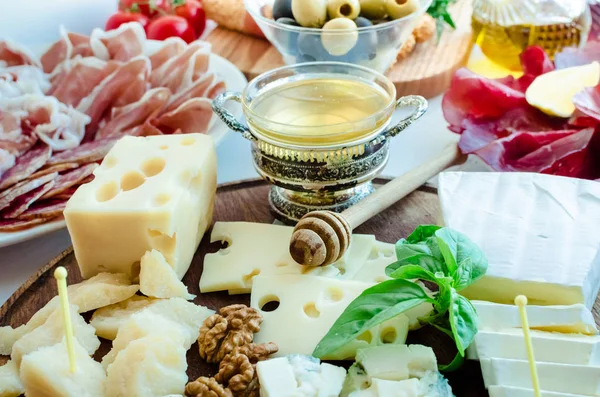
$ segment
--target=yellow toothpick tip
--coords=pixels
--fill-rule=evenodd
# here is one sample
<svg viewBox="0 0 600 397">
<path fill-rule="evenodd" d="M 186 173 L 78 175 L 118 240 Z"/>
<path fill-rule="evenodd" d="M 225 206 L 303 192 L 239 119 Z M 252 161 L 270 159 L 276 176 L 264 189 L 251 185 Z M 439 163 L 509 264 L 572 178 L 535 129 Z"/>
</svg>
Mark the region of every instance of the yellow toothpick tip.
<svg viewBox="0 0 600 397">
<path fill-rule="evenodd" d="M 518 306 L 520 314 L 525 343 L 529 364 L 532 381 L 532 386 L 535 397 L 541 397 L 539 382 L 535 360 L 527 314 L 526 310 L 526 306 L 528 302 L 527 298 L 522 295 L 518 295 L 514 301 L 515 305 Z"/>
<path fill-rule="evenodd" d="M 73 329 L 71 319 L 69 306 L 67 285 L 66 281 L 67 275 L 67 270 L 63 267 L 59 267 L 54 271 L 54 276 L 57 281 L 58 292 L 63 316 L 63 324 L 65 333 L 67 350 L 69 359 L 70 369 L 72 373 L 76 372 L 76 366 L 74 344 Z"/>
</svg>

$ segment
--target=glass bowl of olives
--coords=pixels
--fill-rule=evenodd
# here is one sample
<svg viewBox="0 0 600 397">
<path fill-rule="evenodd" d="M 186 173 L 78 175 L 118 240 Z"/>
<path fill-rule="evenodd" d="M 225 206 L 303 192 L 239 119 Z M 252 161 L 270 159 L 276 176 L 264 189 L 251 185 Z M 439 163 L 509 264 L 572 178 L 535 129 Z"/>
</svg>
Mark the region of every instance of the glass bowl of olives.
<svg viewBox="0 0 600 397">
<path fill-rule="evenodd" d="M 384 73 L 394 61 L 404 41 L 408 38 L 421 15 L 426 12 L 432 0 L 244 0 L 246 8 L 266 37 L 282 55 L 285 63 L 291 64 L 320 61 L 350 63 L 368 67 L 379 72 Z"/>
</svg>

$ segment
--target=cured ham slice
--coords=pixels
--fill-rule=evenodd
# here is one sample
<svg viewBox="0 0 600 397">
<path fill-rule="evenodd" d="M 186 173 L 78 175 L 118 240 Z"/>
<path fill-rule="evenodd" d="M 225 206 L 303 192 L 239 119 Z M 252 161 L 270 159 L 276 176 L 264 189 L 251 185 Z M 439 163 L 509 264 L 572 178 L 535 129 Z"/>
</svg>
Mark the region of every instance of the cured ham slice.
<svg viewBox="0 0 600 397">
<path fill-rule="evenodd" d="M 178 56 L 185 51 L 187 44 L 184 40 L 178 37 L 170 37 L 162 42 L 162 47 L 156 51 L 148 55 L 151 62 L 152 70 L 154 70 L 158 68 L 164 63 L 170 59 Z"/>
<path fill-rule="evenodd" d="M 205 98 L 193 98 L 184 103 L 176 109 L 160 116 L 156 121 L 155 125 L 165 133 L 169 133 L 179 129 L 181 133 L 205 133 L 208 131 L 213 114 L 211 101 Z"/>
<path fill-rule="evenodd" d="M 29 179 L 33 179 L 52 173 L 56 172 L 60 173 L 61 172 L 66 171 L 77 168 L 81 165 L 77 163 L 63 163 L 59 164 L 43 167 L 27 178 Z"/>
<path fill-rule="evenodd" d="M 63 62 L 71 58 L 73 51 L 73 47 L 69 39 L 68 34 L 64 26 L 59 27 L 60 38 L 55 43 L 51 45 L 49 49 L 42 55 L 40 59 L 43 70 L 46 73 L 51 73 Z"/>
<path fill-rule="evenodd" d="M 54 186 L 46 191 L 44 195 L 40 198 L 47 199 L 63 193 L 72 187 L 81 184 L 85 179 L 89 177 L 98 166 L 96 163 L 90 163 L 76 169 L 60 175 L 54 180 Z"/>
<path fill-rule="evenodd" d="M 27 94 L 31 94 L 42 95 L 50 89 L 50 83 L 47 76 L 37 67 L 30 65 L 24 65 L 20 66 L 16 66 L 0 69 L 0 98 L 7 98 L 16 97 Z"/>
<path fill-rule="evenodd" d="M 72 57 L 80 56 L 85 57 L 92 57 L 94 54 L 90 44 L 90 37 L 85 35 L 80 34 L 71 32 L 67 34 L 73 48 L 72 51 Z"/>
<path fill-rule="evenodd" d="M 80 102 L 77 109 L 91 117 L 88 129 L 90 137 L 96 131 L 100 121 L 106 112 L 133 82 L 137 80 L 145 81 L 149 75 L 150 69 L 150 63 L 147 57 L 139 57 L 133 59 L 119 67 L 102 81 L 90 94 Z"/>
<path fill-rule="evenodd" d="M 34 190 L 47 183 L 54 180 L 58 174 L 54 172 L 53 174 L 49 174 L 33 180 L 26 180 L 19 183 L 7 189 L 0 193 L 0 210 L 4 209 L 10 206 L 13 201 L 18 197 L 29 192 Z"/>
<path fill-rule="evenodd" d="M 193 83 L 193 77 L 197 78 L 208 70 L 208 65 L 210 53 L 210 44 L 200 41 L 195 41 L 188 46 L 183 53 L 163 63 L 159 68 L 152 71 L 150 78 L 150 84 L 154 87 L 160 86 L 169 88 L 172 92 L 176 92 L 182 87 L 184 88 Z"/>
<path fill-rule="evenodd" d="M 200 97 L 205 97 L 210 87 L 214 84 L 216 80 L 216 76 L 212 73 L 208 73 L 201 78 L 195 81 L 194 84 L 188 87 L 184 90 L 178 92 L 172 95 L 167 105 L 167 111 L 174 110 L 189 99 Z"/>
<path fill-rule="evenodd" d="M 29 228 L 36 225 L 41 224 L 46 222 L 46 219 L 42 218 L 36 218 L 34 219 L 28 220 L 8 219 L 4 219 L 0 220 L 0 232 L 13 232 Z"/>
<path fill-rule="evenodd" d="M 106 139 L 89 142 L 81 145 L 79 147 L 56 154 L 48 160 L 47 164 L 50 165 L 66 163 L 76 163 L 83 164 L 102 160 L 112 147 L 116 143 L 117 139 Z"/>
<path fill-rule="evenodd" d="M 5 172 L 14 166 L 16 161 L 16 156 L 6 150 L 0 148 L 0 178 L 3 176 L 4 172 Z"/>
<path fill-rule="evenodd" d="M 13 167 L 8 170 L 0 179 L 0 189 L 4 189 L 17 183 L 27 178 L 43 166 L 44 166 L 51 156 L 52 151 L 50 147 L 45 145 L 39 145 L 32 149 L 18 159 Z"/>
<path fill-rule="evenodd" d="M 143 54 L 146 37 L 143 27 L 138 22 L 131 22 L 121 25 L 117 29 L 109 31 L 105 31 L 101 29 L 94 29 L 90 37 L 90 46 L 95 56 L 101 59 L 107 60 L 128 61 L 133 58 Z"/>
<path fill-rule="evenodd" d="M 210 99 L 214 99 L 217 96 L 222 93 L 226 90 L 226 86 L 224 81 L 220 80 L 216 81 L 215 81 L 207 91 L 204 96 Z"/>
<path fill-rule="evenodd" d="M 44 220 L 54 218 L 60 216 L 66 207 L 67 200 L 61 199 L 52 199 L 48 200 L 41 200 L 37 202 L 30 206 L 27 210 L 17 217 L 18 219 L 23 221 L 37 219 L 42 219 Z"/>
<path fill-rule="evenodd" d="M 1 218 L 16 218 L 28 209 L 33 203 L 39 199 L 46 193 L 55 185 L 55 181 L 50 181 L 45 184 L 29 192 L 18 197 L 12 202 L 10 206 L 3 210 L 0 214 Z"/>
<path fill-rule="evenodd" d="M 112 109 L 111 119 L 100 129 L 96 135 L 96 139 L 111 137 L 123 136 L 127 130 L 145 123 L 148 118 L 152 118 L 161 112 L 171 94 L 169 89 L 165 88 L 156 88 L 148 91 L 144 94 L 140 100 L 122 107 Z"/>
<path fill-rule="evenodd" d="M 88 57 L 84 58 L 79 58 L 73 62 L 71 69 L 54 82 L 49 94 L 55 97 L 64 104 L 76 107 L 83 98 L 87 97 L 98 84 L 118 67 L 116 64 L 106 62 L 94 57 Z"/>
<path fill-rule="evenodd" d="M 0 40 L 0 67 L 28 65 L 40 66 L 40 63 L 30 51 L 8 40 Z"/>
</svg>

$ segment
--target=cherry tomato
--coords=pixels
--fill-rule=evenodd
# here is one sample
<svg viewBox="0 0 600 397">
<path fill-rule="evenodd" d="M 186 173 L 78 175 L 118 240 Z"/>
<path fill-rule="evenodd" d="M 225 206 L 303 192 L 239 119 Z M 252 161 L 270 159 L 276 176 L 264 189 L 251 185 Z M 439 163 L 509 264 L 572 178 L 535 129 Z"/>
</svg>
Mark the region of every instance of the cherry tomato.
<svg viewBox="0 0 600 397">
<path fill-rule="evenodd" d="M 145 30 L 148 25 L 150 19 L 146 16 L 141 14 L 121 11 L 117 11 L 117 12 L 109 17 L 106 22 L 105 26 L 105 30 L 110 30 L 118 28 L 122 24 L 130 22 L 139 22 L 144 28 Z"/>
<path fill-rule="evenodd" d="M 139 13 L 144 15 L 148 17 L 152 17 L 162 13 L 168 12 L 169 8 L 169 4 L 168 0 L 119 0 L 119 10 L 124 11 L 128 11 L 134 13 Z"/>
<path fill-rule="evenodd" d="M 206 14 L 200 2 L 196 0 L 172 0 L 172 8 L 175 14 L 186 19 L 193 28 L 196 33 L 197 37 L 201 36 L 205 29 L 206 25 Z"/>
<path fill-rule="evenodd" d="M 188 43 L 194 41 L 196 37 L 194 30 L 185 18 L 172 15 L 160 17 L 150 22 L 147 29 L 147 38 L 155 40 L 163 40 L 169 37 L 179 37 Z"/>
</svg>

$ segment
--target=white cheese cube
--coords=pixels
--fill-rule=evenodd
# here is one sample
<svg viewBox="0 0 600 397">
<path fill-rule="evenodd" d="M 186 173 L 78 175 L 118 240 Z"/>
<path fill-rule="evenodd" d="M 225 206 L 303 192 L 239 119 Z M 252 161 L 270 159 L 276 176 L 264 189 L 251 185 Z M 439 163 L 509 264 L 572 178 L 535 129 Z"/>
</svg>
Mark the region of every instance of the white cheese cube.
<svg viewBox="0 0 600 397">
<path fill-rule="evenodd" d="M 320 364 L 318 359 L 309 356 L 294 355 L 286 357 L 281 357 L 259 362 L 256 366 L 258 376 L 261 387 L 261 397 L 282 397 L 286 396 L 303 397 L 338 397 L 342 387 L 346 373 L 344 368 L 325 363 Z"/>
<path fill-rule="evenodd" d="M 437 371 L 437 362 L 435 354 L 431 348 L 423 345 L 387 345 L 357 350 L 356 361 L 364 370 L 370 379 L 374 378 L 399 381 L 411 378 L 419 378 L 425 375 L 429 371 Z"/>
<path fill-rule="evenodd" d="M 279 225 L 243 222 L 216 222 L 213 228 L 211 236 L 211 242 L 224 241 L 229 245 L 215 253 L 207 254 L 204 259 L 203 272 L 200 281 L 200 289 L 202 293 L 227 290 L 234 294 L 247 293 L 251 290 L 253 278 L 259 274 L 264 276 L 284 274 L 306 274 L 330 277 L 338 276 L 342 278 L 351 278 L 365 262 L 375 242 L 375 237 L 371 235 L 353 235 L 350 246 L 344 256 L 337 262 L 329 266 L 313 267 L 304 266 L 295 262 L 289 253 L 289 242 L 293 232 L 293 227 Z"/>
<path fill-rule="evenodd" d="M 186 374 L 187 367 L 186 356 L 186 348 L 172 341 L 169 335 L 151 335 L 133 341 L 117 355 L 115 361 L 108 367 L 105 387 L 106 396 L 117 397 L 159 397 L 171 394 L 183 394 L 188 378 Z"/>
<path fill-rule="evenodd" d="M 20 369 L 20 374 L 25 390 L 25 396 L 30 397 L 105 397 L 104 386 L 106 375 L 100 363 L 93 360 L 85 349 L 75 340 L 74 345 L 76 364 L 76 370 L 73 374 L 70 370 L 70 365 L 66 345 L 64 341 L 53 346 L 44 347 L 23 357 Z"/>
<path fill-rule="evenodd" d="M 465 234 L 483 250 L 489 262 L 488 270 L 484 277 L 461 292 L 470 299 L 477 299 L 502 303 L 513 303 L 515 296 L 522 294 L 527 296 L 531 304 L 552 305 L 566 305 L 582 303 L 591 309 L 596 299 L 600 285 L 600 234 L 597 229 L 600 224 L 600 186 L 598 182 L 542 174 L 524 173 L 495 173 L 445 172 L 440 174 L 438 189 L 445 225 Z"/>
<path fill-rule="evenodd" d="M 380 379 L 373 379 L 371 386 L 366 389 L 350 393 L 348 397 L 420 397 L 419 392 L 419 379 L 409 379 L 401 381 L 392 381 Z"/>
<path fill-rule="evenodd" d="M 177 275 L 171 266 L 166 261 L 163 255 L 158 250 L 153 250 L 145 253 L 141 260 L 140 283 L 140 291 L 147 296 L 159 298 L 167 298 L 178 297 L 189 300 L 193 300 L 195 295 L 188 293 L 187 287 L 178 279 Z"/>
<path fill-rule="evenodd" d="M 565 334 L 536 331 L 531 331 L 531 337 L 536 361 L 570 364 L 589 365 L 600 365 L 600 337 L 574 334 Z M 475 341 L 469 348 L 467 354 L 468 359 L 489 358 L 501 358 L 527 360 L 527 354 L 523 332 L 519 329 L 509 329 L 498 332 L 488 331 L 479 331 L 475 337 Z"/>
<path fill-rule="evenodd" d="M 10 360 L 5 364 L 0 367 L 0 397 L 17 397 L 21 395 L 25 392 L 24 387 L 20 378 L 19 374 L 19 370 L 15 362 Z"/>
<path fill-rule="evenodd" d="M 541 390 L 594 396 L 600 394 L 600 367 L 596 366 L 536 362 L 537 369 Z M 528 360 L 499 359 L 492 358 L 480 360 L 483 377 L 486 388 L 493 385 L 510 386 L 525 388 L 532 388 L 532 383 Z"/>
<path fill-rule="evenodd" d="M 59 307 L 49 316 L 45 323 L 26 334 L 14 343 L 12 350 L 11 357 L 17 366 L 19 366 L 23 357 L 28 354 L 46 346 L 52 346 L 61 342 L 65 336 L 62 309 Z M 70 313 L 73 330 L 74 339 L 78 341 L 80 347 L 86 351 L 88 355 L 93 355 L 100 345 L 100 341 L 95 334 L 95 329 L 90 325 L 78 314 L 76 306 L 70 304 Z"/>
<path fill-rule="evenodd" d="M 593 315 L 583 304 L 576 304 L 565 306 L 544 306 L 528 305 L 527 310 L 529 325 L 531 329 L 551 332 L 570 333 L 580 333 L 588 335 L 594 335 L 598 333 Z M 477 312 L 478 318 L 478 330 L 496 331 L 509 328 L 521 328 L 521 322 L 518 307 L 514 305 L 503 304 L 481 301 L 471 301 Z"/>
<path fill-rule="evenodd" d="M 535 397 L 533 389 L 521 388 L 517 387 L 499 386 L 490 386 L 488 390 L 489 394 L 489 397 Z M 585 397 L 581 395 L 567 393 L 553 392 L 541 390 L 541 397 Z"/>
<path fill-rule="evenodd" d="M 255 343 L 276 342 L 279 348 L 276 356 L 295 354 L 311 355 L 318 343 L 328 331 L 347 306 L 371 284 L 354 281 L 312 276 L 291 275 L 264 276 L 260 275 L 254 278 L 251 297 L 251 306 L 259 310 L 264 320 L 259 331 L 255 336 Z M 357 349 L 388 344 L 401 344 L 405 342 L 408 331 L 408 318 L 402 314 L 375 327 L 324 359 L 353 359 Z M 279 306 L 271 312 L 267 304 L 279 301 Z"/>
<path fill-rule="evenodd" d="M 121 272 L 136 276 L 139 269 L 139 261 L 146 251 L 155 249 L 163 255 L 181 280 L 186 272 L 203 234 L 211 223 L 216 186 L 216 156 L 212 137 L 202 134 L 189 134 L 142 137 L 125 137 L 119 140 L 94 172 L 95 178 L 92 182 L 82 185 L 71 198 L 67 204 L 64 214 L 82 276 L 88 278 L 102 271 Z"/>
<path fill-rule="evenodd" d="M 115 339 L 119 328 L 134 314 L 142 310 L 150 305 L 159 301 L 158 299 L 151 298 L 143 296 L 136 295 L 124 301 L 98 309 L 94 313 L 89 323 L 96 329 L 96 335 L 105 339 L 111 340 Z"/>
</svg>

